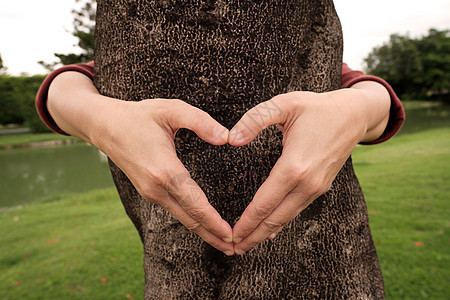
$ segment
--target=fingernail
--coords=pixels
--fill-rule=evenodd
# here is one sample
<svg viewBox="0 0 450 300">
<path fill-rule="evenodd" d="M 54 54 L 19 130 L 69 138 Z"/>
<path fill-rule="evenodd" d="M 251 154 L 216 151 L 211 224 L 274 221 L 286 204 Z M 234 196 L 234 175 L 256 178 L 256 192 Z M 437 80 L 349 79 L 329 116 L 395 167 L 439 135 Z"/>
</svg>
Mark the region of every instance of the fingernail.
<svg viewBox="0 0 450 300">
<path fill-rule="evenodd" d="M 223 252 L 228 256 L 230 256 L 234 255 L 234 252 L 230 250 L 231 251 L 227 251 Z"/>
<path fill-rule="evenodd" d="M 229 139 L 228 137 L 229 142 L 233 141 L 236 134 L 236 128 L 233 127 L 230 131 L 229 134 Z"/>
<path fill-rule="evenodd" d="M 246 252 L 240 249 L 235 249 L 234 253 L 235 251 L 235 254 L 240 255 L 242 255 Z"/>
<path fill-rule="evenodd" d="M 216 140 L 221 141 L 227 141 L 228 139 L 228 129 L 225 128 L 225 127 L 218 125 L 220 126 L 216 126 L 213 131 L 213 136 Z"/>
<path fill-rule="evenodd" d="M 233 127 L 229 133 L 229 142 L 240 142 L 242 140 L 243 136 L 241 132 L 238 127 Z"/>
<path fill-rule="evenodd" d="M 229 238 L 223 238 L 223 241 L 227 243 L 231 243 L 233 241 L 232 237 L 227 237 Z"/>
<path fill-rule="evenodd" d="M 234 243 L 237 244 L 241 242 L 242 240 L 242 238 L 234 238 Z"/>
<path fill-rule="evenodd" d="M 269 235 L 268 238 L 269 239 L 271 240 L 275 238 L 276 237 L 276 233 L 273 233 Z"/>
</svg>

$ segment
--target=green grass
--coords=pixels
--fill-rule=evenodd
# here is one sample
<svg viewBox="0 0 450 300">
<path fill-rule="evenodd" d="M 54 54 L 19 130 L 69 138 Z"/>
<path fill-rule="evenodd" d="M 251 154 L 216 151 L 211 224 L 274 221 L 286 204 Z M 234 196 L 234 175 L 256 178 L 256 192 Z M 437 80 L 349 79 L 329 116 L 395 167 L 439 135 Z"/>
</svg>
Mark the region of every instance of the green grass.
<svg viewBox="0 0 450 300">
<path fill-rule="evenodd" d="M 80 195 L 68 196 L 63 199 L 29 206 L 19 209 L 11 210 L 0 214 L 0 221 L 2 233 L 0 239 L 0 299 L 126 299 L 127 293 L 135 299 L 143 299 L 143 289 L 142 246 L 137 232 L 125 213 L 115 190 L 110 189 Z"/>
<path fill-rule="evenodd" d="M 128 293 L 135 299 L 142 299 L 143 291 L 142 247 L 137 233 L 124 211 L 115 191 L 111 189 L 72 196 L 62 196 L 58 199 L 0 213 L 0 271 L 0 299 L 125 299 Z M 450 274 L 449 240 L 450 152 L 450 129 L 434 129 L 428 131 L 400 136 L 381 145 L 358 147 L 354 154 L 354 164 L 366 196 L 372 231 L 382 266 L 388 299 L 450 299 L 447 287 Z"/>
<path fill-rule="evenodd" d="M 358 147 L 353 156 L 356 171 L 365 194 L 369 212 L 371 228 L 382 267 L 388 299 L 450 299 L 448 284 L 450 277 L 450 250 L 449 243 L 450 211 L 449 207 L 450 193 L 450 129 L 435 129 L 401 136 L 378 146 Z"/>
<path fill-rule="evenodd" d="M 0 149 L 11 148 L 24 147 L 28 146 L 33 143 L 37 143 L 51 141 L 64 141 L 62 142 L 73 141 L 77 139 L 69 136 L 65 136 L 53 133 L 22 133 L 20 134 L 16 134 L 0 135 Z"/>
</svg>

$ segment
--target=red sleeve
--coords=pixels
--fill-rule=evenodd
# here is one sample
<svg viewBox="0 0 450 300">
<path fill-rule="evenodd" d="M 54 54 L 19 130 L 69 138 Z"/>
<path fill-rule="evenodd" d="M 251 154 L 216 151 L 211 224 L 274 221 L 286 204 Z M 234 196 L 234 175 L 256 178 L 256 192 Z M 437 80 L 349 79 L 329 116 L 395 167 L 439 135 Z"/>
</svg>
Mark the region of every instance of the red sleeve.
<svg viewBox="0 0 450 300">
<path fill-rule="evenodd" d="M 355 71 L 349 68 L 347 64 L 343 63 L 342 72 L 342 88 L 348 88 L 360 81 L 364 81 L 368 80 L 375 81 L 383 85 L 387 89 L 389 93 L 391 98 L 391 102 L 389 120 L 385 130 L 381 136 L 377 139 L 373 141 L 365 143 L 360 143 L 368 145 L 377 144 L 385 141 L 389 139 L 395 135 L 400 129 L 404 122 L 405 118 L 405 114 L 402 103 L 392 88 L 387 82 L 380 78 L 375 76 L 365 75 L 360 71 Z"/>
<path fill-rule="evenodd" d="M 63 72 L 68 71 L 76 71 L 84 74 L 93 80 L 94 61 L 90 61 L 92 62 L 81 64 L 76 64 L 64 66 L 55 70 L 48 75 L 43 82 L 40 87 L 37 93 L 35 101 L 36 108 L 39 115 L 42 121 L 53 131 L 60 134 L 69 135 L 60 129 L 51 116 L 47 108 L 47 101 L 48 91 L 51 83 L 55 77 Z"/>
<path fill-rule="evenodd" d="M 391 99 L 390 115 L 388 124 L 383 134 L 377 139 L 371 142 L 361 144 L 376 144 L 386 141 L 397 133 L 401 127 L 405 119 L 405 115 L 403 107 L 399 99 L 389 84 L 381 78 L 373 76 L 365 75 L 360 71 L 351 70 L 344 62 L 342 69 L 342 87 L 347 88 L 358 82 L 366 80 L 372 80 L 383 84 L 389 92 Z M 36 109 L 42 121 L 52 130 L 57 133 L 67 135 L 67 134 L 59 128 L 49 113 L 46 105 L 49 86 L 54 78 L 59 74 L 66 71 L 76 71 L 84 74 L 93 80 L 94 61 L 84 64 L 75 64 L 62 67 L 54 71 L 48 75 L 39 88 L 36 98 Z"/>
</svg>

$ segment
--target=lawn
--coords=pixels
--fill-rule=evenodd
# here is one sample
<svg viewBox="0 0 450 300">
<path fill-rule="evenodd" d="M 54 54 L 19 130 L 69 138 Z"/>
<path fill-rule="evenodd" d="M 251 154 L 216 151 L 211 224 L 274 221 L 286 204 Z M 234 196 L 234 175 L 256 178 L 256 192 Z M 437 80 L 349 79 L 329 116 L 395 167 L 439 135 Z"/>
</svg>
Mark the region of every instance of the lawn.
<svg viewBox="0 0 450 300">
<path fill-rule="evenodd" d="M 0 299 L 143 299 L 142 247 L 137 232 L 127 217 L 114 190 L 109 189 L 76 195 L 63 196 L 41 203 L 4 211 L 0 215 L 0 225 L 2 232 L 0 239 Z M 353 156 L 355 167 L 366 196 L 372 231 L 382 266 L 388 299 L 450 299 L 450 294 L 447 287 L 450 273 L 449 239 L 450 153 L 450 129 L 444 128 L 403 135 L 378 146 L 362 146 L 357 148 Z"/>
<path fill-rule="evenodd" d="M 124 211 L 114 189 L 109 189 L 77 195 L 66 196 L 62 199 L 52 199 L 48 202 L 28 206 L 22 209 L 15 209 L 0 214 L 0 221 L 2 232 L 0 243 L 0 299 L 125 299 L 129 298 L 142 299 L 143 291 L 142 247 L 137 233 Z"/>
<path fill-rule="evenodd" d="M 388 299 L 450 299 L 448 284 L 450 277 L 450 237 L 449 233 L 450 223 L 450 128 L 441 128 L 400 136 L 381 145 L 358 147 L 353 156 L 356 171 L 364 191 L 368 207 L 371 227 L 382 267 Z"/>
</svg>

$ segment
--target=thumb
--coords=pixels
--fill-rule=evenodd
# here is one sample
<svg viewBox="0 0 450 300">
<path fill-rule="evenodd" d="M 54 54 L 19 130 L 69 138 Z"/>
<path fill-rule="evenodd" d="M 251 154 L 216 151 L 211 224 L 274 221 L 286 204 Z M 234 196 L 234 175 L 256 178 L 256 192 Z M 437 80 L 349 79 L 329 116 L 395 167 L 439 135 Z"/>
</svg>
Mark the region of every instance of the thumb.
<svg viewBox="0 0 450 300">
<path fill-rule="evenodd" d="M 230 131 L 229 134 L 228 143 L 234 146 L 242 146 L 247 144 L 253 140 L 264 129 L 273 124 L 283 123 L 286 118 L 286 113 L 281 100 L 280 102 L 280 97 L 276 97 L 267 101 L 260 103 L 246 112 Z"/>
<path fill-rule="evenodd" d="M 198 137 L 211 144 L 216 145 L 222 145 L 227 143 L 229 131 L 208 114 L 208 113 L 181 100 L 176 99 L 162 100 L 163 101 L 169 101 L 173 102 L 165 106 L 169 109 L 166 115 L 166 120 L 171 128 L 175 130 L 175 131 L 180 128 L 186 128 L 196 133 Z"/>
</svg>

